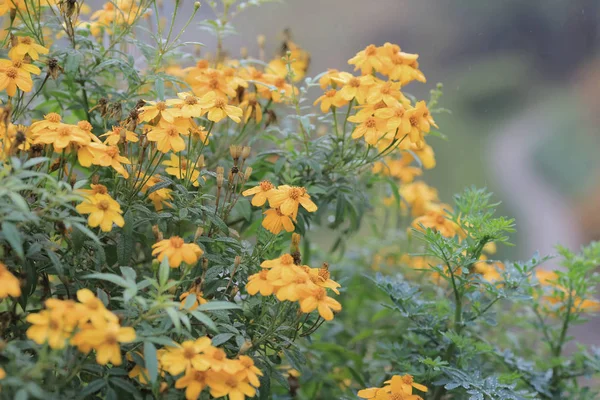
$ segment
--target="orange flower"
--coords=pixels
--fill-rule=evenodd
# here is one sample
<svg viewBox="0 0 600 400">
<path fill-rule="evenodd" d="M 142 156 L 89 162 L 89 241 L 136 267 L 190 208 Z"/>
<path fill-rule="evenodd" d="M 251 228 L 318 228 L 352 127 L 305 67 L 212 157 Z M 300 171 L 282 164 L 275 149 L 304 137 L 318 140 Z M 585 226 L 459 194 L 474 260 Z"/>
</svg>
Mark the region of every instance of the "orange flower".
<svg viewBox="0 0 600 400">
<path fill-rule="evenodd" d="M 283 215 L 290 216 L 295 220 L 297 215 L 299 205 L 301 205 L 309 212 L 313 212 L 317 211 L 317 207 L 308 194 L 304 187 L 300 187 L 284 185 L 281 185 L 271 193 L 268 198 L 270 206 L 273 208 L 279 208 Z"/>
<path fill-rule="evenodd" d="M 159 241 L 152 246 L 153 250 L 152 255 L 157 255 L 157 259 L 162 262 L 165 257 L 167 257 L 171 268 L 178 268 L 182 262 L 192 265 L 196 263 L 198 259 L 203 253 L 202 249 L 197 244 L 193 243 L 186 244 L 183 239 L 178 236 L 172 236 L 171 238 Z"/>
<path fill-rule="evenodd" d="M 265 218 L 263 219 L 262 226 L 269 231 L 274 234 L 278 234 L 284 229 L 288 232 L 292 232 L 295 228 L 292 220 L 292 216 L 285 215 L 281 212 L 279 208 L 273 208 L 264 212 Z"/>
<path fill-rule="evenodd" d="M 267 180 L 263 180 L 256 186 L 252 188 L 246 190 L 241 194 L 244 196 L 250 196 L 255 195 L 252 199 L 251 204 L 258 207 L 262 206 L 267 200 L 270 194 L 274 188 L 274 186 L 271 182 Z"/>
</svg>

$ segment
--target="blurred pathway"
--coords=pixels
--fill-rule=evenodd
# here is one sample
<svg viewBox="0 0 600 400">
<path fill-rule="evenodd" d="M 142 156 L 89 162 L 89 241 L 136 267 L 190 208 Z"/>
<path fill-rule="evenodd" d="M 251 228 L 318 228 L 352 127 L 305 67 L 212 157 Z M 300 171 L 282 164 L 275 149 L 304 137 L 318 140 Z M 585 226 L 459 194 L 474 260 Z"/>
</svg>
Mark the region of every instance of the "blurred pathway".
<svg viewBox="0 0 600 400">
<path fill-rule="evenodd" d="M 493 178 L 502 191 L 501 196 L 503 200 L 513 211 L 517 226 L 517 230 L 523 241 L 523 250 L 519 253 L 521 258 L 530 257 L 536 250 L 542 255 L 555 254 L 554 246 L 559 243 L 572 250 L 578 250 L 584 239 L 578 224 L 577 217 L 567 199 L 553 186 L 538 175 L 534 165 L 533 154 L 538 145 L 551 130 L 547 125 L 546 111 L 533 109 L 529 111 L 523 116 L 508 123 L 501 131 L 491 135 L 488 158 L 491 162 Z M 556 262 L 549 261 L 544 268 L 552 268 L 556 266 Z"/>
</svg>

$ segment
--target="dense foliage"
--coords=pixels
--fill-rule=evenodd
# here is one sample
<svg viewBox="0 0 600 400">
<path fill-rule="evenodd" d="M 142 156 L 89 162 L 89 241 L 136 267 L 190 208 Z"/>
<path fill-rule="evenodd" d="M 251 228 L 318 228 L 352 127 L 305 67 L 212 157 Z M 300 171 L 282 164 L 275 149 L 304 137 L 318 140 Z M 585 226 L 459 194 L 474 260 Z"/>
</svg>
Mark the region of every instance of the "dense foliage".
<svg viewBox="0 0 600 400">
<path fill-rule="evenodd" d="M 441 203 L 436 190 L 417 178 L 436 164 L 429 137 L 443 138 L 431 114 L 440 113 L 441 85 L 432 90 L 428 102 L 415 99 L 403 89 L 411 81 L 426 82 L 416 55 L 404 52 L 396 44 L 370 45 L 348 60 L 355 73 L 332 70 L 307 78 L 310 56 L 287 35 L 280 49 L 267 57 L 266 38 L 258 37 L 259 53 L 254 59 L 242 48 L 240 58 L 232 58 L 222 39 L 235 31 L 230 18 L 261 1 L 208 3 L 216 17 L 199 22 L 199 4 L 175 3 L 168 23 L 159 1 L 110 0 L 98 11 L 76 1 L 9 0 L 0 3 L 0 15 L 6 23 L 0 58 L 0 391 L 2 398 L 140 398 L 319 399 L 360 398 L 384 400 L 451 399 L 593 399 L 597 394 L 578 379 L 600 370 L 600 352 L 583 348 L 565 356 L 570 327 L 599 306 L 593 298 L 600 247 L 594 243 L 578 254 L 559 248 L 564 269 L 556 272 L 536 269 L 546 258 L 506 263 L 491 259 L 498 245 L 508 243 L 514 221 L 497 216 L 488 192 L 473 188 L 456 197 L 454 206 Z M 217 38 L 216 54 L 200 57 L 201 43 L 181 41 L 186 29 L 196 28 Z M 190 15 L 183 28 L 174 25 L 179 12 Z"/>
</svg>

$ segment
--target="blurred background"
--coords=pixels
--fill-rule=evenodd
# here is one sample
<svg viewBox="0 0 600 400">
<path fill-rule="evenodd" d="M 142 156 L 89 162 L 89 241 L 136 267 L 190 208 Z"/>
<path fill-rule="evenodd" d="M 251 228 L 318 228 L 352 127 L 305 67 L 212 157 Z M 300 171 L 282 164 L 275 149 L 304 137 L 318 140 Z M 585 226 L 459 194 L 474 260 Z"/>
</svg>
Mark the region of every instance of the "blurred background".
<svg viewBox="0 0 600 400">
<path fill-rule="evenodd" d="M 522 259 L 529 258 L 536 251 L 549 255 L 557 242 L 573 249 L 600 236 L 600 116 L 600 0 L 457 0 L 449 1 L 427 0 L 290 0 L 249 8 L 231 22 L 242 35 L 228 36 L 224 46 L 234 52 L 246 46 L 252 55 L 258 55 L 256 35 L 263 34 L 267 37 L 267 50 L 275 51 L 281 44 L 283 29 L 290 28 L 293 40 L 312 54 L 308 76 L 314 76 L 328 68 L 352 71 L 346 60 L 369 44 L 397 43 L 405 51 L 419 54 L 420 67 L 428 79 L 427 84 L 411 84 L 404 90 L 421 98 L 428 98 L 428 93 L 439 81 L 445 85 L 441 105 L 452 112 L 435 116 L 448 141 L 435 138 L 428 140 L 436 152 L 438 167 L 425 173 L 424 180 L 439 189 L 442 201 L 451 202 L 452 194 L 471 184 L 488 187 L 502 203 L 500 212 L 517 219 L 517 232 L 512 239 L 517 246 L 505 250 L 498 256 Z M 205 52 L 214 52 L 215 40 L 204 32 L 188 29 L 189 39 L 206 43 Z M 199 18 L 212 17 L 210 8 L 202 6 Z"/>
</svg>

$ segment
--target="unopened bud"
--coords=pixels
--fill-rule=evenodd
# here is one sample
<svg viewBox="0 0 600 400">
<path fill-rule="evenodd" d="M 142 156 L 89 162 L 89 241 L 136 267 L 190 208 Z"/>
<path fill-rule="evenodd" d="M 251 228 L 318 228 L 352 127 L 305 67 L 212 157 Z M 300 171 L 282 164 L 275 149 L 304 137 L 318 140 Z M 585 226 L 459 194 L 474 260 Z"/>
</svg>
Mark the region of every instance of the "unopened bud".
<svg viewBox="0 0 600 400">
<path fill-rule="evenodd" d="M 242 146 L 236 145 L 231 145 L 229 148 L 230 154 L 236 164 L 237 164 L 237 161 L 240 157 L 242 153 Z"/>
<path fill-rule="evenodd" d="M 292 248 L 297 250 L 299 246 L 301 239 L 301 235 L 297 233 L 293 233 L 291 238 L 291 242 Z"/>
<path fill-rule="evenodd" d="M 253 170 L 252 167 L 247 167 L 244 174 L 244 180 L 247 181 L 248 181 L 251 175 Z"/>
<path fill-rule="evenodd" d="M 97 185 L 99 183 L 100 177 L 98 174 L 94 174 L 92 177 L 92 184 Z"/>
<path fill-rule="evenodd" d="M 245 341 L 241 347 L 240 346 L 239 354 L 242 355 L 249 351 L 252 347 L 253 346 L 251 341 Z"/>
<path fill-rule="evenodd" d="M 241 255 L 240 257 L 239 255 L 235 257 L 234 262 L 234 268 L 240 267 L 239 266 L 241 263 L 241 259 L 242 261 Z"/>
<path fill-rule="evenodd" d="M 200 8 L 201 7 L 201 3 L 198 1 L 197 0 L 194 4 L 194 9 L 196 10 Z"/>
<path fill-rule="evenodd" d="M 163 235 L 158 226 L 159 225 L 153 225 L 152 227 L 152 231 L 155 238 L 157 242 L 163 240 Z"/>
<path fill-rule="evenodd" d="M 216 168 L 216 173 L 217 187 L 220 188 L 223 186 L 224 176 L 224 168 L 220 166 Z"/>
<path fill-rule="evenodd" d="M 198 227 L 196 230 L 194 237 L 194 242 L 196 242 L 202 235 L 204 231 L 204 228 L 202 227 Z"/>
<path fill-rule="evenodd" d="M 203 258 L 202 261 L 202 268 L 205 272 L 208 268 L 208 260 L 207 258 Z"/>
<path fill-rule="evenodd" d="M 69 180 L 71 187 L 74 187 L 77 181 L 77 175 L 75 173 L 71 173 Z"/>
<path fill-rule="evenodd" d="M 251 151 L 251 147 L 249 146 L 243 146 L 241 154 L 241 156 L 243 159 L 247 159 L 249 156 Z"/>
</svg>

